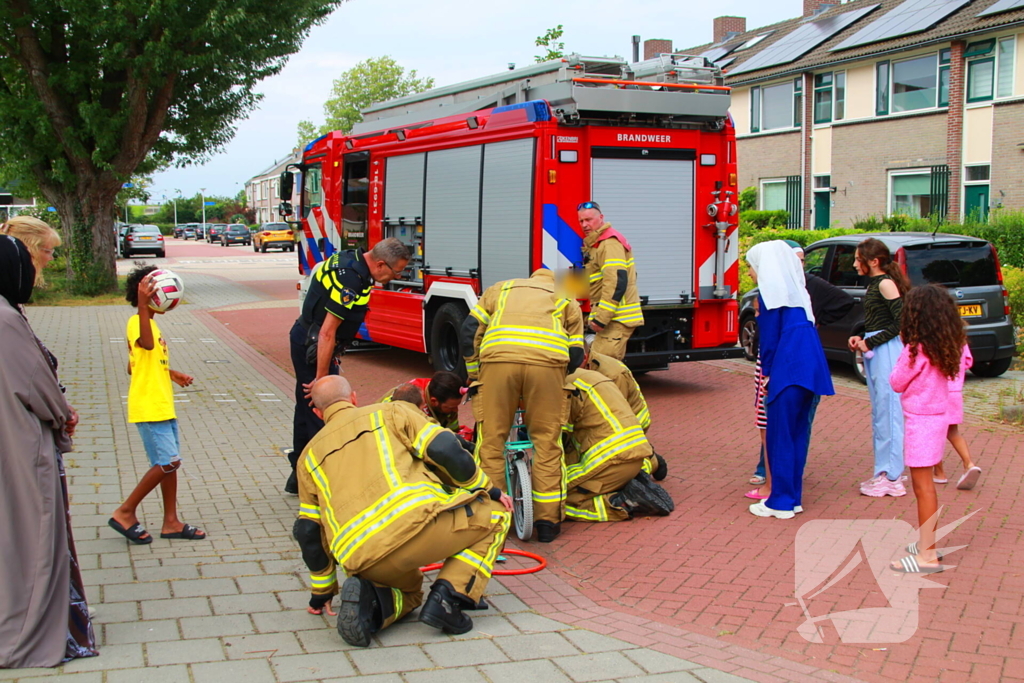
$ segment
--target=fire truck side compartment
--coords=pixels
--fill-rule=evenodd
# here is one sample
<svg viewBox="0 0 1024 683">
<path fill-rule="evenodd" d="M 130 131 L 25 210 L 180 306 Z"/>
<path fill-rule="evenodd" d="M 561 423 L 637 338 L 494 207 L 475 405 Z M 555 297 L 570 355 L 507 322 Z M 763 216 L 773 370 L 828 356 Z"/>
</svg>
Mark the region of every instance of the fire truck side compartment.
<svg viewBox="0 0 1024 683">
<path fill-rule="evenodd" d="M 535 145 L 533 137 L 485 145 L 484 152 L 481 217 L 481 290 L 497 282 L 530 276 L 531 218 Z"/>
<path fill-rule="evenodd" d="M 601 204 L 604 215 L 630 241 L 636 266 L 638 289 L 650 304 L 679 304 L 693 297 L 694 229 L 694 161 L 685 159 L 592 158 L 592 196 Z"/>
<path fill-rule="evenodd" d="M 412 224 L 418 218 L 423 217 L 424 181 L 426 153 L 388 157 L 386 164 L 386 177 L 384 197 L 384 221 L 395 224 L 402 218 L 406 224 Z"/>
<path fill-rule="evenodd" d="M 482 145 L 474 145 L 430 152 L 428 156 L 424 221 L 425 260 L 427 273 L 468 277 L 479 270 L 479 230 Z"/>
</svg>

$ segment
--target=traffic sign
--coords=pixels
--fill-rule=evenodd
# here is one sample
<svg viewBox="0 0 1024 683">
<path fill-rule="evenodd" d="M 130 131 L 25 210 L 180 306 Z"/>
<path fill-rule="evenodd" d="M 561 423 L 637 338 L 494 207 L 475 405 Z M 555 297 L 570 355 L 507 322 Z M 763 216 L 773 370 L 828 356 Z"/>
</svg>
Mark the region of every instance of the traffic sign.
<svg viewBox="0 0 1024 683">
<path fill-rule="evenodd" d="M 206 206 L 212 206 L 216 205 L 216 202 L 214 201 L 208 201 L 204 202 L 205 207 Z"/>
</svg>

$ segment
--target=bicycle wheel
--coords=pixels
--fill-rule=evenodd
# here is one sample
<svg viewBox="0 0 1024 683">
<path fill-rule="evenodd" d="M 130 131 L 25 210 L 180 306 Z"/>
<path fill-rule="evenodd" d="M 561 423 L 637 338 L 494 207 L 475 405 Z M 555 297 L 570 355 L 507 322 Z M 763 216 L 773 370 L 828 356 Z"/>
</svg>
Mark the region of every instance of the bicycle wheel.
<svg viewBox="0 0 1024 683">
<path fill-rule="evenodd" d="M 532 477 L 525 458 L 520 457 L 513 461 L 511 467 L 511 480 L 510 493 L 513 500 L 513 521 L 517 537 L 524 541 L 529 541 L 533 533 Z"/>
</svg>

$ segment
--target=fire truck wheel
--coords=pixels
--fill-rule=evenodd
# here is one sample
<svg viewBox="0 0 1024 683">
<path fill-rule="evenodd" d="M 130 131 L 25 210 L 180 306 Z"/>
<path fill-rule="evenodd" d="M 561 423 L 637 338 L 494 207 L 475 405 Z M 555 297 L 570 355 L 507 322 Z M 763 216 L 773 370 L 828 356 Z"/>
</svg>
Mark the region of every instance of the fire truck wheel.
<svg viewBox="0 0 1024 683">
<path fill-rule="evenodd" d="M 751 315 L 747 315 L 741 320 L 740 335 L 740 346 L 743 348 L 745 356 L 748 361 L 752 361 L 756 360 L 757 354 L 757 344 L 756 339 L 757 325 L 755 316 Z"/>
<path fill-rule="evenodd" d="M 440 307 L 434 317 L 431 328 L 430 341 L 430 359 L 433 366 L 436 371 L 444 370 L 454 372 L 466 379 L 467 373 L 460 347 L 460 336 L 463 323 L 468 313 L 463 303 L 449 302 Z"/>
</svg>

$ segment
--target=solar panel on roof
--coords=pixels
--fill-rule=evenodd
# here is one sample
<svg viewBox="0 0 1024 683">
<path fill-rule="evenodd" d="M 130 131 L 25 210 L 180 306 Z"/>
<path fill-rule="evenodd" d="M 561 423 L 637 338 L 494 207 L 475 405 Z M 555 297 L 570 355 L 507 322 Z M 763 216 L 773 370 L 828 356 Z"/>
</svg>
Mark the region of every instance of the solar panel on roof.
<svg viewBox="0 0 1024 683">
<path fill-rule="evenodd" d="M 719 68 L 724 69 L 733 63 L 738 57 L 733 56 L 716 63 Z"/>
<path fill-rule="evenodd" d="M 733 75 L 788 63 L 794 61 L 880 6 L 875 4 L 852 11 L 828 17 L 804 24 L 749 59 L 731 72 Z"/>
<path fill-rule="evenodd" d="M 999 0 L 999 1 L 977 14 L 976 17 L 984 17 L 1016 9 L 1024 8 L 1024 0 Z"/>
<path fill-rule="evenodd" d="M 930 28 L 972 0 L 907 0 L 839 44 L 831 50 L 836 51 L 924 31 Z"/>
<path fill-rule="evenodd" d="M 713 48 L 701 54 L 700 56 L 705 58 L 712 62 L 716 62 L 721 59 L 727 56 L 743 43 L 740 42 L 735 42 L 730 45 L 725 45 Z"/>
</svg>

